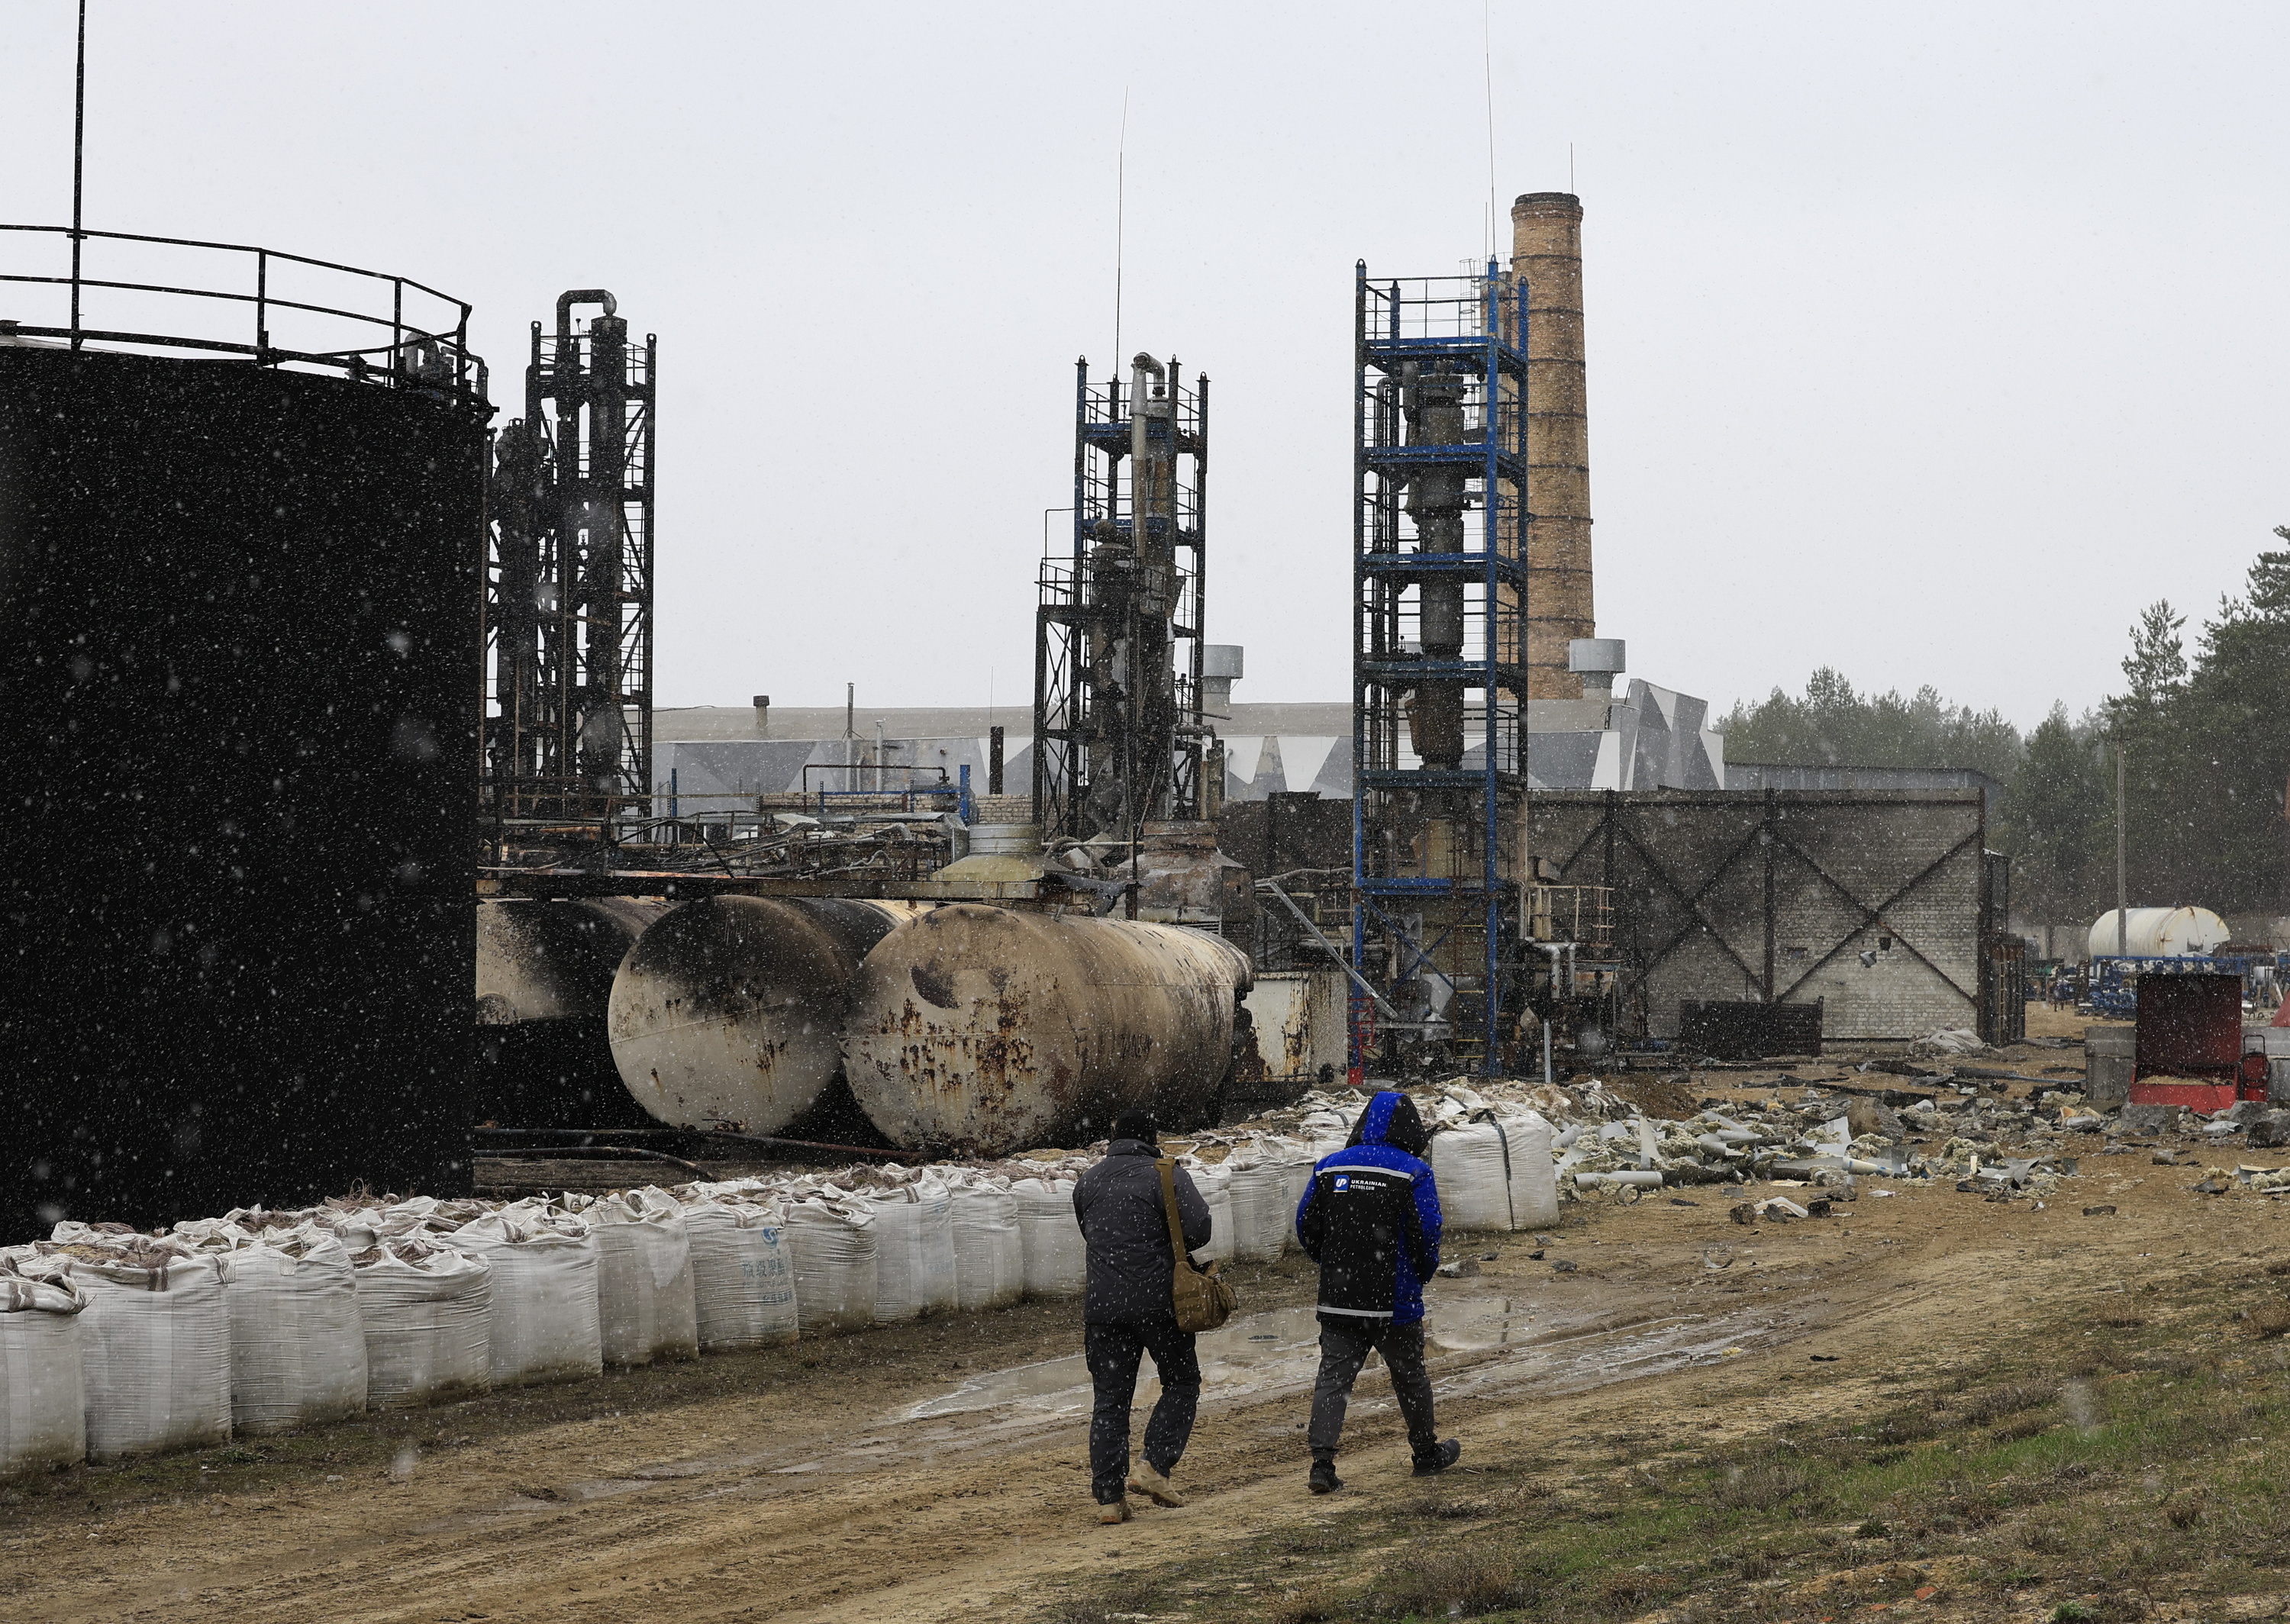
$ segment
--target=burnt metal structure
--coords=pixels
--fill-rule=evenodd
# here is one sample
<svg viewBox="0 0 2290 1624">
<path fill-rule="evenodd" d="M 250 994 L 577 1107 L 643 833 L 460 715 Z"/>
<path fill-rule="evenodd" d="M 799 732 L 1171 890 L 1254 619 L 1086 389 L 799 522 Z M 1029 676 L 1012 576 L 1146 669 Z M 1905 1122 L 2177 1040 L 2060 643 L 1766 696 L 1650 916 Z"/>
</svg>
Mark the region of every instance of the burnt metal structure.
<svg viewBox="0 0 2290 1624">
<path fill-rule="evenodd" d="M 1208 451 L 1208 379 L 1186 388 L 1179 364 L 1138 354 L 1126 388 L 1118 377 L 1093 385 L 1085 357 L 1077 362 L 1073 532 L 1070 557 L 1045 556 L 1040 571 L 1036 644 L 1033 792 L 1035 820 L 1045 835 L 1134 840 L 1144 824 L 1214 815 L 1203 772 L 1206 736 L 1201 708 L 1202 634 L 1205 575 L 1205 499 Z"/>
<path fill-rule="evenodd" d="M 533 322 L 524 414 L 499 430 L 493 451 L 484 674 L 484 783 L 485 805 L 503 839 L 564 835 L 618 839 L 631 823 L 650 821 L 653 612 L 653 444 L 657 336 L 634 346 L 610 291 L 566 291 L 556 300 L 554 332 Z M 576 330 L 572 308 L 597 305 L 602 312 Z"/>
<path fill-rule="evenodd" d="M 0 906 L 16 924 L 15 949 L 1 959 L 0 1243 L 28 1239 L 61 1217 L 161 1223 L 256 1202 L 282 1207 L 370 1184 L 444 1193 L 467 1187 L 477 748 L 468 678 L 477 660 L 486 423 L 483 364 L 465 347 L 468 308 L 409 280 L 239 244 L 12 227 L 0 231 L 0 278 L 18 319 L 0 327 L 0 681 L 16 721 L 0 780 L 24 858 L 0 871 Z"/>
<path fill-rule="evenodd" d="M 2024 989 L 1991 969 L 2008 915 L 2008 860 L 1985 850 L 1985 805 L 1979 790 L 1767 790 L 1761 791 L 1536 791 L 1530 804 L 1531 840 L 1557 895 L 1576 887 L 1612 897 L 1619 1033 L 1623 1036 L 1678 1037 L 1685 1004 L 1823 1004 L 1822 1032 L 1832 1041 L 1910 1038 L 1942 1027 L 1974 1027 L 1989 1043 L 2008 1041 L 2010 1012 Z"/>
<path fill-rule="evenodd" d="M 1483 276 L 1374 282 L 1363 262 L 1357 270 L 1355 388 L 1353 963 L 1357 972 L 1350 1008 L 1350 1068 L 1356 1078 L 1375 1065 L 1463 1067 L 1499 1076 L 1518 1036 L 1518 899 L 1525 788 L 1526 415 L 1525 291 L 1490 259 Z"/>
</svg>

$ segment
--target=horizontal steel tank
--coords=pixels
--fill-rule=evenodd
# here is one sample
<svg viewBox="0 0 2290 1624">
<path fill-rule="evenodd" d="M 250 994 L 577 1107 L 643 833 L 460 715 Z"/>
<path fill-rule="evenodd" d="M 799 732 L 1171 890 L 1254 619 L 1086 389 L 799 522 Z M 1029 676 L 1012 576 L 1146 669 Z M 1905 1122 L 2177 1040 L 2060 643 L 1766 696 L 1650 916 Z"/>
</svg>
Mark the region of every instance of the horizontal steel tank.
<svg viewBox="0 0 2290 1624">
<path fill-rule="evenodd" d="M 627 1091 L 649 1116 L 667 1124 L 770 1134 L 788 1126 L 817 1101 L 841 1070 L 840 1036 L 854 978 L 869 950 L 921 907 L 911 903 L 833 899 L 717 896 L 678 905 L 645 932 L 622 964 L 613 984 L 607 1021 L 612 1054 Z"/>
<path fill-rule="evenodd" d="M 607 1000 L 621 962 L 637 937 L 672 906 L 659 900 L 618 897 L 558 900 L 483 900 L 477 904 L 476 990 L 478 1050 L 471 1118 L 476 1122 L 522 1127 L 619 1127 L 649 1123 L 621 1088 L 606 1034 Z"/>
<path fill-rule="evenodd" d="M 1044 1145 L 1065 1146 L 1103 1137 L 1112 1116 L 1125 1107 L 1147 1106 L 1169 1123 L 1199 1111 L 1229 1069 L 1236 1004 L 1252 983 L 1246 956 L 1214 935 L 1175 925 L 1015 912 L 976 904 L 943 907 L 882 940 L 868 956 L 854 987 L 843 1046 L 846 1077 L 858 1101 L 879 1131 L 899 1146 L 993 1156 Z"/>
<path fill-rule="evenodd" d="M 2122 951 L 2131 956 L 2182 956 L 2207 955 L 2229 941 L 2231 932 L 2223 920 L 2210 909 L 2191 907 L 2128 908 L 2123 922 L 2127 944 Z M 2097 917 L 2087 936 L 2087 956 L 2093 958 L 2118 956 L 2118 913 L 2110 909 Z"/>
</svg>

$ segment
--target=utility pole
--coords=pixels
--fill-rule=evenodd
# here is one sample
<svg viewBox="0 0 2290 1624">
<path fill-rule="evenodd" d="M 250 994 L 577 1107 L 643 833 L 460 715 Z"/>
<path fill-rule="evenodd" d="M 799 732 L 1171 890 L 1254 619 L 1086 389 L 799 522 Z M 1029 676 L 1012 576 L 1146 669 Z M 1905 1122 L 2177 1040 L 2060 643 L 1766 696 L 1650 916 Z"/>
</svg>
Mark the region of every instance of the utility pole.
<svg viewBox="0 0 2290 1624">
<path fill-rule="evenodd" d="M 2116 755 L 2116 871 L 2118 957 L 2127 956 L 2127 881 L 2126 833 L 2126 748 L 2118 741 Z"/>
</svg>

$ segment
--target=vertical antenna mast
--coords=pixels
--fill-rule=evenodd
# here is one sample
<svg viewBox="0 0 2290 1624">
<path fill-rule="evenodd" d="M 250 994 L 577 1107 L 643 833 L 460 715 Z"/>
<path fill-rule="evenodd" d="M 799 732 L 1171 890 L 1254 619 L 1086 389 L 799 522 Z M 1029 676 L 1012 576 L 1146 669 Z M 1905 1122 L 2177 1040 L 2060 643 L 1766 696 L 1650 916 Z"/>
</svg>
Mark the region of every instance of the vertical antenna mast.
<svg viewBox="0 0 2290 1624">
<path fill-rule="evenodd" d="M 1483 0 L 1483 55 L 1489 168 L 1488 211 L 1485 257 L 1494 258 L 1498 220 L 1498 192 L 1496 178 L 1494 108 L 1492 88 L 1491 0 Z"/>
<path fill-rule="evenodd" d="M 85 61 L 87 0 L 79 0 L 77 13 L 71 247 L 70 348 L 76 351 L 83 348 L 81 312 Z"/>
<path fill-rule="evenodd" d="M 1122 303 L 1125 218 L 1125 130 L 1129 92 L 1125 86 L 1125 91 L 1117 150 L 1117 247 L 1114 338 L 1110 365 L 1111 374 L 1117 378 L 1121 363 Z"/>
</svg>

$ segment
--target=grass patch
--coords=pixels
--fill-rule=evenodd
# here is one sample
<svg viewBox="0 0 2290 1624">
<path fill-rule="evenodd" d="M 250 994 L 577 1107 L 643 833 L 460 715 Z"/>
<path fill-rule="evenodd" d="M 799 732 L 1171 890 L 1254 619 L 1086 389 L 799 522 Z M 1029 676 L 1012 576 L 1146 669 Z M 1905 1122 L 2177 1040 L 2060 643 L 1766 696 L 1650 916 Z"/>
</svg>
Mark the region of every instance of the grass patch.
<svg viewBox="0 0 2290 1624">
<path fill-rule="evenodd" d="M 1482 1545 L 1432 1547 L 1397 1562 L 1374 1596 L 1378 1612 L 1386 1617 L 1474 1617 L 1534 1604 L 1540 1591 L 1534 1577 L 1517 1558 Z"/>
</svg>

